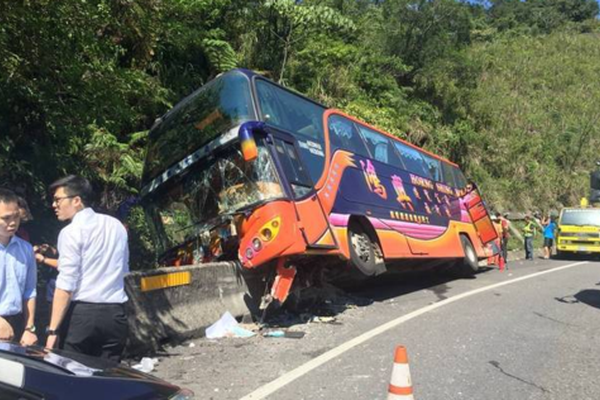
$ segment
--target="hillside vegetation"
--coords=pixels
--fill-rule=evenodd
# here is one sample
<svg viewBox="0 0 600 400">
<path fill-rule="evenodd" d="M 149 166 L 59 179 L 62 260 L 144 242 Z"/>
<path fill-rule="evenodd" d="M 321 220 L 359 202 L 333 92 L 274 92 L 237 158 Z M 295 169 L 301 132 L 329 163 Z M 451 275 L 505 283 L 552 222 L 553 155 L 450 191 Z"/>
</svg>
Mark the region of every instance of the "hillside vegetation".
<svg viewBox="0 0 600 400">
<path fill-rule="evenodd" d="M 121 201 L 137 193 L 147 132 L 153 121 L 187 94 L 222 72 L 236 67 L 250 68 L 329 106 L 336 107 L 459 163 L 480 187 L 493 207 L 512 210 L 547 209 L 574 203 L 587 193 L 588 175 L 599 155 L 600 53 L 598 3 L 594 0 L 496 0 L 479 4 L 449 0 L 303 0 L 86 0 L 20 0 L 0 2 L 0 185 L 15 188 L 33 204 L 36 235 L 54 239 L 57 229 L 49 212 L 46 186 L 58 177 L 75 172 L 90 177 L 98 190 L 100 207 L 113 211 Z M 149 244 L 140 212 L 136 211 L 131 222 L 138 256 L 146 259 Z"/>
<path fill-rule="evenodd" d="M 469 164 L 471 173 L 485 188 L 492 202 L 507 208 L 528 209 L 553 207 L 578 204 L 580 198 L 589 194 L 589 172 L 600 157 L 600 85 L 598 81 L 600 74 L 600 34 L 555 33 L 547 36 L 531 38 L 525 37 L 472 46 L 470 56 L 482 66 L 477 86 L 471 96 L 471 113 L 477 132 L 470 150 Z"/>
</svg>

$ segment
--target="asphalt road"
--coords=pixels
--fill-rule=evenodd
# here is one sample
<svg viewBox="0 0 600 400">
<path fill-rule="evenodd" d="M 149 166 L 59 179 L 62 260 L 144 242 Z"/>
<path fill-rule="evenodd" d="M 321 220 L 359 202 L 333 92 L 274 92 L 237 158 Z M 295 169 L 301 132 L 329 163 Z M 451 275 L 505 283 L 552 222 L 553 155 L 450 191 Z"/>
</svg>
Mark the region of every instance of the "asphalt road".
<svg viewBox="0 0 600 400">
<path fill-rule="evenodd" d="M 340 310 L 332 323 L 321 322 L 299 323 L 289 319 L 286 329 L 306 333 L 301 339 L 255 337 L 247 339 L 196 340 L 170 349 L 161 356 L 156 375 L 194 390 L 198 399 L 295 399 L 386 399 L 395 345 L 407 347 L 416 400 L 459 399 L 600 399 L 600 382 L 598 378 L 600 353 L 600 262 L 541 260 L 531 262 L 518 261 L 510 263 L 508 271 L 488 270 L 478 274 L 476 279 L 448 280 L 432 272 L 396 278 L 384 286 L 373 286 L 350 298 L 333 298 L 330 308 Z"/>
</svg>

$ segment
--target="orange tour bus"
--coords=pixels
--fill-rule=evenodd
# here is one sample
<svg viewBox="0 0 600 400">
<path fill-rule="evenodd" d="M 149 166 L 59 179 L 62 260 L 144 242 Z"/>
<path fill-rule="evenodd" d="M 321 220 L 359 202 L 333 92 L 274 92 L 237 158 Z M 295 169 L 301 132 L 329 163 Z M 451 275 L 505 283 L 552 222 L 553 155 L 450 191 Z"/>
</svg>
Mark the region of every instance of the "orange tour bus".
<svg viewBox="0 0 600 400">
<path fill-rule="evenodd" d="M 382 274 L 391 263 L 402 265 L 403 260 L 447 260 L 461 274 L 473 274 L 478 268 L 478 261 L 494 254 L 492 243 L 497 236 L 486 207 L 474 185 L 468 182 L 457 165 L 334 109 L 330 109 L 248 70 L 236 69 L 219 76 L 194 92 L 157 120 L 150 132 L 140 197 L 157 243 L 157 254 L 162 265 L 180 265 L 222 260 L 237 260 L 242 269 L 261 271 L 270 276 L 262 307 L 274 301 L 285 302 L 297 274 L 316 267 L 315 256 L 331 256 L 343 260 L 342 267 L 369 276 Z"/>
</svg>

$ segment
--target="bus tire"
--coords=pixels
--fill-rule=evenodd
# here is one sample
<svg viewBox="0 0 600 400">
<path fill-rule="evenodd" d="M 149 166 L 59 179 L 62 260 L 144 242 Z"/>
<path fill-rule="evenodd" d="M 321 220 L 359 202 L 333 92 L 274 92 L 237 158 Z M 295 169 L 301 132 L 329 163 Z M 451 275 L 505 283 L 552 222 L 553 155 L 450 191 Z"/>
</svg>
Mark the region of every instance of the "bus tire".
<svg viewBox="0 0 600 400">
<path fill-rule="evenodd" d="M 351 220 L 348 226 L 348 240 L 351 263 L 363 274 L 367 276 L 372 276 L 377 275 L 382 267 L 377 259 L 377 249 L 376 240 L 360 221 L 356 220 Z"/>
<path fill-rule="evenodd" d="M 469 238 L 465 235 L 460 235 L 461 244 L 463 249 L 464 254 L 464 258 L 456 264 L 456 271 L 460 276 L 465 277 L 471 277 L 478 272 L 479 268 L 478 258 L 474 248 Z"/>
</svg>

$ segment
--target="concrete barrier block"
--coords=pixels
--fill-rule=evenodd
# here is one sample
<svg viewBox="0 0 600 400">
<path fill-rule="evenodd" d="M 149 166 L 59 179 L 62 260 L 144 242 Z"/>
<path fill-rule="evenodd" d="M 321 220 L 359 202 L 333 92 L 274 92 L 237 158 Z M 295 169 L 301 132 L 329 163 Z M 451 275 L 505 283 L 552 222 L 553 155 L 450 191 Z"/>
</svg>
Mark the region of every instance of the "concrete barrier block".
<svg viewBox="0 0 600 400">
<path fill-rule="evenodd" d="M 189 266 L 164 268 L 148 271 L 131 272 L 125 279 L 127 293 L 130 299 L 128 303 L 130 334 L 128 352 L 133 353 L 156 351 L 163 342 L 176 341 L 203 334 L 205 328 L 217 320 L 226 310 L 237 316 L 250 312 L 251 306 L 248 301 L 254 301 L 249 294 L 246 275 L 239 265 L 233 262 L 220 262 Z M 141 291 L 141 282 L 143 278 L 175 273 L 190 272 L 192 281 L 188 284 L 147 291 Z"/>
</svg>

